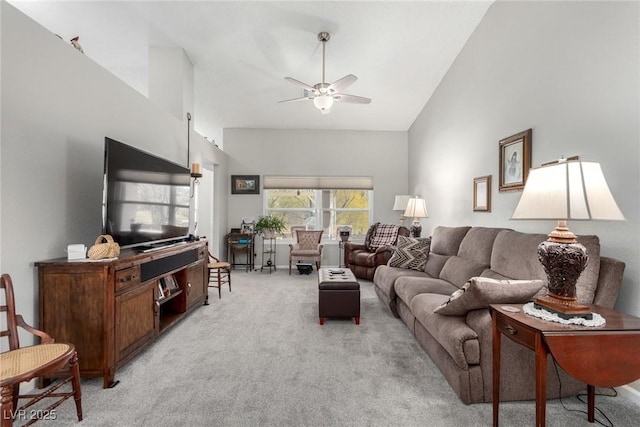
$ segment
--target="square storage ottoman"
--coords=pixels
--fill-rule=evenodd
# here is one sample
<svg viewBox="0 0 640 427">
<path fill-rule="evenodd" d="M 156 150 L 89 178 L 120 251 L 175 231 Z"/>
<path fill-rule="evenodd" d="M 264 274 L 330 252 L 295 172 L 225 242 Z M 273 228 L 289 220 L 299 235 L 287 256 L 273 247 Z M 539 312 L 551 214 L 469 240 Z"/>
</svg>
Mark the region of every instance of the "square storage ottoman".
<svg viewBox="0 0 640 427">
<path fill-rule="evenodd" d="M 323 326 L 325 318 L 354 318 L 357 325 L 360 325 L 360 286 L 355 277 L 350 270 L 344 269 L 322 268 L 318 271 L 319 279 L 319 323 Z"/>
</svg>

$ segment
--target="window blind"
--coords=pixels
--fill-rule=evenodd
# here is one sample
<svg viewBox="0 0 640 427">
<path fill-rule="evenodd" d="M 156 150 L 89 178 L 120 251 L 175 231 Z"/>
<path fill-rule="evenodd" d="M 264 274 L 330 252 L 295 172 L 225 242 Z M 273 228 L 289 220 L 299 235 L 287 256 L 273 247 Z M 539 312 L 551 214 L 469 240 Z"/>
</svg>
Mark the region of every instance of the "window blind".
<svg viewBox="0 0 640 427">
<path fill-rule="evenodd" d="M 373 177 L 367 176 L 283 176 L 265 175 L 263 179 L 263 189 L 332 189 L 365 190 L 373 190 Z"/>
</svg>

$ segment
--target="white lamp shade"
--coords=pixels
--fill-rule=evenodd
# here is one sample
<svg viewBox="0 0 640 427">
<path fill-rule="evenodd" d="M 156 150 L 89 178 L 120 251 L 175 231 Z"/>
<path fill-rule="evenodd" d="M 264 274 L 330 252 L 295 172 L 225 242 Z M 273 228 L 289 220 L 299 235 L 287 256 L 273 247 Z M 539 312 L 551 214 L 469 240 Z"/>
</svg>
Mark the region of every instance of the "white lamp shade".
<svg viewBox="0 0 640 427">
<path fill-rule="evenodd" d="M 395 196 L 394 205 L 392 209 L 392 210 L 397 211 L 405 211 L 407 207 L 409 199 L 411 198 L 410 195 L 397 195 Z"/>
<path fill-rule="evenodd" d="M 408 202 L 407 207 L 404 214 L 405 217 L 424 218 L 428 218 L 428 212 L 427 212 L 425 200 L 417 197 L 413 198 L 410 198 Z"/>
<path fill-rule="evenodd" d="M 521 198 L 513 214 L 511 219 L 592 220 L 624 220 L 624 216 L 617 205 L 609 189 L 599 163 L 593 162 L 569 161 L 561 161 L 559 163 L 530 170 Z"/>
</svg>

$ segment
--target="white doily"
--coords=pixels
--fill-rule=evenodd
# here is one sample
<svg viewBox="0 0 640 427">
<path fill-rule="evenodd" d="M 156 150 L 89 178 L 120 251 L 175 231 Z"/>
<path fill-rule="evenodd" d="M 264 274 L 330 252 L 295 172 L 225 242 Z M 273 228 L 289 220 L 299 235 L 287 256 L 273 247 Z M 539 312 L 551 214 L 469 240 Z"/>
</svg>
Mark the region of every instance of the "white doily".
<svg viewBox="0 0 640 427">
<path fill-rule="evenodd" d="M 590 320 L 578 317 L 567 319 L 562 318 L 556 314 L 543 309 L 534 308 L 534 303 L 530 302 L 523 306 L 523 312 L 529 315 L 540 318 L 544 320 L 565 324 L 579 325 L 591 327 L 597 327 L 605 325 L 606 323 L 605 319 L 600 315 L 596 313 L 592 313 L 592 319 Z"/>
</svg>

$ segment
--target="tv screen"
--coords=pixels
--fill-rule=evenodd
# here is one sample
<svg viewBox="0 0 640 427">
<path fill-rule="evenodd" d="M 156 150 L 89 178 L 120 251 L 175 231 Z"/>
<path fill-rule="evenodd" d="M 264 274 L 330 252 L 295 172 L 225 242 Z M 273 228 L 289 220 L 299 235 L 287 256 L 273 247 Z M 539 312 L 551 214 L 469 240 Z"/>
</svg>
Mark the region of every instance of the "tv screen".
<svg viewBox="0 0 640 427">
<path fill-rule="evenodd" d="M 103 210 L 103 233 L 110 234 L 121 247 L 152 246 L 186 238 L 189 234 L 190 204 L 190 172 L 187 168 L 106 137 L 105 143 Z"/>
</svg>

